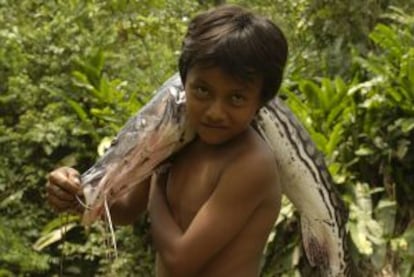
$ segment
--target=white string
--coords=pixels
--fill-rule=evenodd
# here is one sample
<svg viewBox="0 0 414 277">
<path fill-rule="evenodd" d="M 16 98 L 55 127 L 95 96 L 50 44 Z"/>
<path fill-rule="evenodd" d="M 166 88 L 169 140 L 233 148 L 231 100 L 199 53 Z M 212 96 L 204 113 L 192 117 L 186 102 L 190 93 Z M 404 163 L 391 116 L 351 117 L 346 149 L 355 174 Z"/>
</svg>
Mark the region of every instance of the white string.
<svg viewBox="0 0 414 277">
<path fill-rule="evenodd" d="M 107 198 L 106 200 L 106 195 L 105 197 L 104 205 L 105 209 L 106 219 L 107 219 L 110 231 L 112 242 L 114 248 L 115 258 L 118 258 L 117 247 L 115 236 L 115 235 L 112 222 L 109 208 Z"/>
<path fill-rule="evenodd" d="M 84 202 L 80 199 L 78 195 L 75 195 L 75 197 L 79 204 L 83 207 L 88 210 L 91 210 L 91 207 L 89 206 Z"/>
</svg>

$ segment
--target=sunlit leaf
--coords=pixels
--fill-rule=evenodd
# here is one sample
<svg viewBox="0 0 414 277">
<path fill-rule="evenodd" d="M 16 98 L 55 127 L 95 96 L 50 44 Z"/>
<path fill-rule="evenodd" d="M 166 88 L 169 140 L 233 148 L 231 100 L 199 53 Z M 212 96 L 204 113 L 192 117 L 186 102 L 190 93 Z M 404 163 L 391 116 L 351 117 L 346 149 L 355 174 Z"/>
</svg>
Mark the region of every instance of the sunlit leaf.
<svg viewBox="0 0 414 277">
<path fill-rule="evenodd" d="M 374 153 L 374 150 L 372 148 L 366 147 L 360 147 L 359 149 L 355 151 L 355 154 L 359 156 L 366 156 L 370 155 Z"/>
<path fill-rule="evenodd" d="M 354 189 L 356 199 L 355 204 L 351 204 L 350 217 L 353 223 L 350 223 L 350 231 L 354 242 L 358 248 L 360 252 L 370 256 L 374 251 L 375 245 L 384 243 L 382 235 L 382 230 L 379 224 L 373 217 L 373 211 L 372 202 L 370 198 L 370 192 L 369 188 L 366 184 L 360 183 L 356 183 Z"/>
<path fill-rule="evenodd" d="M 51 232 L 56 229 L 60 228 L 61 226 L 66 224 L 78 222 L 79 224 L 79 219 L 80 219 L 78 215 L 74 215 L 67 214 L 56 217 L 54 220 L 52 220 L 45 225 L 42 230 L 42 235 L 45 235 Z"/>
<path fill-rule="evenodd" d="M 108 137 L 104 137 L 101 141 L 98 147 L 97 151 L 99 155 L 99 156 L 103 156 L 103 155 L 110 146 L 112 142 L 113 138 Z"/>
<path fill-rule="evenodd" d="M 341 123 L 339 123 L 335 125 L 327 141 L 326 149 L 326 153 L 329 155 L 333 155 L 332 154 L 335 150 L 342 139 L 343 129 L 343 127 Z"/>
<path fill-rule="evenodd" d="M 404 118 L 400 119 L 401 128 L 404 133 L 409 133 L 412 129 L 413 131 L 414 125 L 414 117 L 412 118 Z"/>
<path fill-rule="evenodd" d="M 356 92 L 360 90 L 362 94 L 365 94 L 374 87 L 377 86 L 385 81 L 383 77 L 382 76 L 378 76 L 368 81 L 363 82 L 355 85 L 349 88 L 348 93 L 348 95 L 352 95 Z"/>
<path fill-rule="evenodd" d="M 43 235 L 34 243 L 33 247 L 36 251 L 40 251 L 46 247 L 64 238 L 65 234 L 77 225 L 78 224 L 72 223 L 70 223 L 62 226 L 50 232 Z"/>
</svg>

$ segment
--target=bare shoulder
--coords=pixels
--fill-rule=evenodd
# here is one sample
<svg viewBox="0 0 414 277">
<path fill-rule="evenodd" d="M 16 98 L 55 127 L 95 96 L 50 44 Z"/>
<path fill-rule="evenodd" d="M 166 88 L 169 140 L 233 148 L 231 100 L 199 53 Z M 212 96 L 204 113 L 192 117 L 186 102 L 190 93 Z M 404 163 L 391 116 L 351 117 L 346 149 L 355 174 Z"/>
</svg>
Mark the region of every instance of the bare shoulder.
<svg viewBox="0 0 414 277">
<path fill-rule="evenodd" d="M 255 172 L 257 176 L 271 176 L 275 175 L 277 166 L 276 160 L 273 153 L 270 148 L 267 144 L 255 131 L 251 130 L 248 136 L 245 137 L 240 148 L 236 153 L 235 161 L 231 164 L 235 167 L 244 168 L 246 172 Z"/>
<path fill-rule="evenodd" d="M 251 190 L 257 193 L 263 192 L 268 193 L 269 189 L 273 189 L 279 185 L 278 168 L 276 160 L 270 148 L 267 144 L 253 129 L 243 140 L 232 158 L 232 160 L 223 172 L 223 177 L 233 182 L 239 189 L 243 189 Z"/>
</svg>

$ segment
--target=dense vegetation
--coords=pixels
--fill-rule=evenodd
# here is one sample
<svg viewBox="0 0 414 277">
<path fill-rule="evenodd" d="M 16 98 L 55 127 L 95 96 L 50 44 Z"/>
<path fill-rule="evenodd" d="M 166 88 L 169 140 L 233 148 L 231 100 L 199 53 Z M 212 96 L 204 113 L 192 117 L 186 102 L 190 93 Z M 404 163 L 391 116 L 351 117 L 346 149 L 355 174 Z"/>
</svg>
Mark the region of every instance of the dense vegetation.
<svg viewBox="0 0 414 277">
<path fill-rule="evenodd" d="M 176 59 L 188 19 L 198 12 L 223 1 L 167 0 L 64 0 L 0 0 L 0 276 L 48 276 L 57 274 L 91 276 L 148 276 L 153 274 L 154 253 L 147 232 L 148 226 L 144 218 L 134 226 L 117 228 L 119 259 L 112 260 L 104 226 L 97 224 L 85 231 L 76 216 L 56 216 L 45 204 L 45 186 L 47 173 L 59 165 L 74 166 L 82 171 L 88 168 L 97 157 L 102 147 L 119 129 L 130 115 L 134 113 L 148 100 L 151 92 L 176 71 Z M 414 272 L 414 178 L 414 19 L 414 5 L 402 0 L 360 1 L 324 0 L 241 0 L 227 2 L 245 5 L 273 18 L 287 33 L 291 47 L 291 54 L 281 95 L 304 124 L 325 156 L 330 170 L 348 208 L 352 255 L 363 276 L 412 276 Z M 298 272 L 309 275 L 309 267 L 301 249 L 297 214 L 286 200 L 263 260 L 263 276 L 290 276 Z"/>
</svg>

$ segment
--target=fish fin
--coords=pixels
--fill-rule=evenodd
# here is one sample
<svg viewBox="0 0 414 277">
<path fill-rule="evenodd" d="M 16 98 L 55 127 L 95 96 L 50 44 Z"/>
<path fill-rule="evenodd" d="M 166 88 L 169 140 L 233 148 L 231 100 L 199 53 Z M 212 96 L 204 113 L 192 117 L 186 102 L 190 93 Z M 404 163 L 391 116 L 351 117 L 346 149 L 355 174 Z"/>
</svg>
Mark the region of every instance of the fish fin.
<svg viewBox="0 0 414 277">
<path fill-rule="evenodd" d="M 324 223 L 301 216 L 301 222 L 302 240 L 306 255 L 311 266 L 317 266 L 328 267 L 329 263 L 329 259 L 328 246 L 325 235 L 325 228 Z"/>
</svg>

